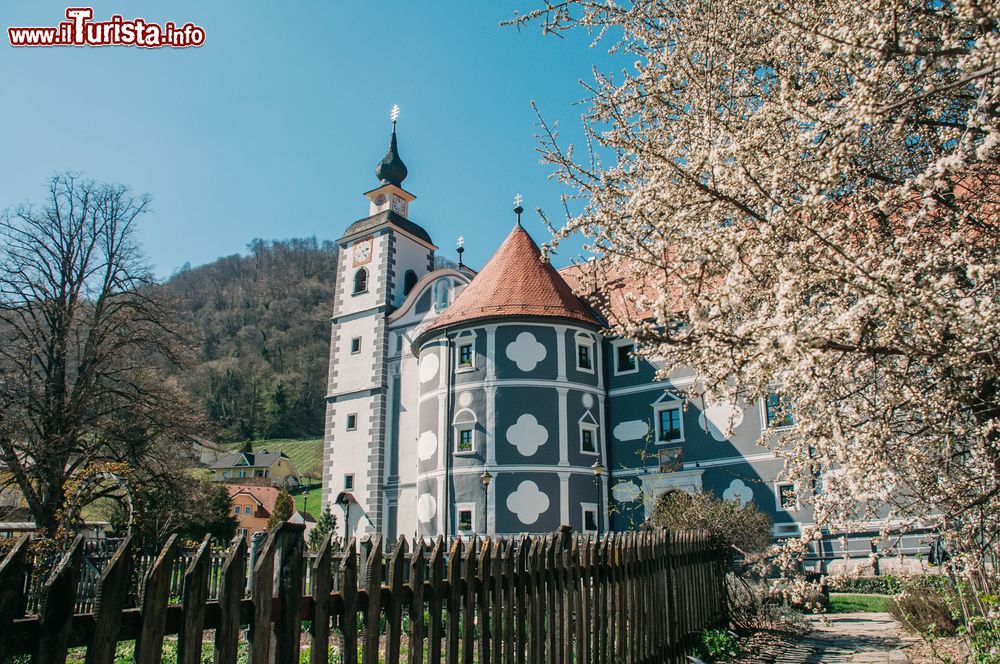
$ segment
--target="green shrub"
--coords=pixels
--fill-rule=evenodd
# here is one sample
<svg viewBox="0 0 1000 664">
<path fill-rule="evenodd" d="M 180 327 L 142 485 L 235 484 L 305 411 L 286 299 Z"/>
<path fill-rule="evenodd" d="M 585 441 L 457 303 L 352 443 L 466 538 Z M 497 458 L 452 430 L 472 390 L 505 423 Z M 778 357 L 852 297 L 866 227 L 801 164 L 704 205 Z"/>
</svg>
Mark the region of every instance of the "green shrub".
<svg viewBox="0 0 1000 664">
<path fill-rule="evenodd" d="M 889 609 L 894 618 L 914 631 L 927 636 L 951 636 L 956 634 L 961 622 L 948 599 L 942 592 L 926 588 L 914 588 L 906 591 L 895 598 L 890 605 Z"/>
<path fill-rule="evenodd" d="M 873 577 L 830 577 L 827 582 L 831 592 L 858 594 L 874 594 L 895 595 L 910 589 L 919 589 L 921 588 L 942 591 L 948 586 L 946 577 L 938 575 L 902 576 L 885 575 Z"/>
<path fill-rule="evenodd" d="M 707 629 L 702 631 L 699 642 L 696 648 L 696 653 L 700 658 L 710 660 L 723 659 L 737 656 L 741 650 L 736 636 L 730 632 L 718 629 Z"/>
</svg>

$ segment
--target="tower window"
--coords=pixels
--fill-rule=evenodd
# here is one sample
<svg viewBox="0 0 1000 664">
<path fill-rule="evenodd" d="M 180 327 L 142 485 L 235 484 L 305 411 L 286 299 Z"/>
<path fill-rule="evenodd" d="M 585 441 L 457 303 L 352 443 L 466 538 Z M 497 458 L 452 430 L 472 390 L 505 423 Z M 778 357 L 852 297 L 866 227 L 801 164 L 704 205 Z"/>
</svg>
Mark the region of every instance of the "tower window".
<svg viewBox="0 0 1000 664">
<path fill-rule="evenodd" d="M 464 509 L 458 509 L 457 527 L 460 532 L 470 533 L 474 530 L 473 514 L 473 510 L 466 508 Z"/>
<path fill-rule="evenodd" d="M 473 347 L 472 343 L 465 343 L 458 346 L 458 364 L 459 368 L 470 368 L 474 366 L 473 355 Z"/>
<path fill-rule="evenodd" d="M 675 408 L 663 408 L 657 412 L 658 422 L 658 441 L 675 441 L 683 439 L 683 434 L 681 418 L 681 409 L 677 407 Z"/>
<path fill-rule="evenodd" d="M 465 427 L 457 430 L 456 453 L 472 453 L 474 448 L 473 431 L 471 427 Z"/>
<path fill-rule="evenodd" d="M 346 427 L 348 431 L 356 430 L 357 426 L 357 416 L 355 413 L 347 414 L 347 425 Z"/>
<path fill-rule="evenodd" d="M 581 452 L 589 454 L 597 454 L 596 432 L 596 428 L 591 425 L 581 424 L 580 432 L 581 448 Z"/>
<path fill-rule="evenodd" d="M 354 285 L 353 294 L 358 294 L 367 292 L 368 288 L 368 271 L 364 268 L 359 268 L 354 275 Z"/>
<path fill-rule="evenodd" d="M 404 288 L 403 292 L 404 296 L 408 295 L 416 284 L 418 279 L 416 273 L 412 270 L 407 270 L 404 276 Z"/>
<path fill-rule="evenodd" d="M 583 339 L 577 339 L 577 368 L 586 371 L 593 371 L 593 347 L 591 341 Z"/>
<path fill-rule="evenodd" d="M 361 352 L 361 337 L 356 337 L 351 339 L 351 354 L 357 354 Z"/>
<path fill-rule="evenodd" d="M 765 413 L 767 426 L 776 428 L 792 426 L 794 421 L 790 400 L 786 397 L 777 393 L 770 393 L 765 400 Z"/>
<path fill-rule="evenodd" d="M 345 474 L 344 479 L 344 491 L 350 491 L 354 489 L 355 482 L 355 478 L 354 474 Z"/>
<path fill-rule="evenodd" d="M 583 506 L 583 532 L 597 532 L 598 528 L 597 507 L 588 503 Z"/>
</svg>

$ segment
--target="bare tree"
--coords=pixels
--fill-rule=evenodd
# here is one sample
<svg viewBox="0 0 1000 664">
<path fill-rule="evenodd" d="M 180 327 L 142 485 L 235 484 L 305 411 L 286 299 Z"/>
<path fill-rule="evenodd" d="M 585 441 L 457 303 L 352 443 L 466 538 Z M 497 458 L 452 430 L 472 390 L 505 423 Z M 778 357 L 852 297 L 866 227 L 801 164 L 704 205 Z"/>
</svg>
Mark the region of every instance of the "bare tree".
<svg viewBox="0 0 1000 664">
<path fill-rule="evenodd" d="M 53 537 L 63 523 L 71 482 L 106 464 L 117 464 L 149 482 L 172 482 L 179 474 L 181 447 L 195 422 L 181 390 L 162 370 L 181 361 L 182 340 L 172 322 L 172 313 L 158 293 L 135 240 L 136 220 L 149 209 L 149 196 L 134 197 L 125 185 L 93 183 L 68 173 L 51 178 L 44 206 L 23 205 L 0 216 L 0 460 L 8 471 L 4 481 L 15 484 L 23 494 L 37 526 Z"/>
</svg>

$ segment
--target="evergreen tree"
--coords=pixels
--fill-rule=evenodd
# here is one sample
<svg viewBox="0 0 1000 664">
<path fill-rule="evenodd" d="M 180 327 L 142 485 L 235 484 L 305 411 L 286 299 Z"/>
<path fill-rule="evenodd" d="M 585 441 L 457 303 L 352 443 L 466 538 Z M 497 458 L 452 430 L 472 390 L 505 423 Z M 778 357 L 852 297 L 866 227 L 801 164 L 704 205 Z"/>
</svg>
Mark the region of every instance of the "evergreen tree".
<svg viewBox="0 0 1000 664">
<path fill-rule="evenodd" d="M 288 490 L 282 489 L 276 499 L 274 509 L 267 523 L 267 529 L 271 531 L 278 523 L 289 520 L 294 512 L 294 501 Z"/>
<path fill-rule="evenodd" d="M 318 520 L 317 525 L 310 533 L 308 539 L 308 544 L 310 548 L 314 550 L 318 549 L 327 533 L 336 532 L 336 528 L 337 522 L 336 517 L 332 513 L 329 506 L 326 506 Z"/>
</svg>

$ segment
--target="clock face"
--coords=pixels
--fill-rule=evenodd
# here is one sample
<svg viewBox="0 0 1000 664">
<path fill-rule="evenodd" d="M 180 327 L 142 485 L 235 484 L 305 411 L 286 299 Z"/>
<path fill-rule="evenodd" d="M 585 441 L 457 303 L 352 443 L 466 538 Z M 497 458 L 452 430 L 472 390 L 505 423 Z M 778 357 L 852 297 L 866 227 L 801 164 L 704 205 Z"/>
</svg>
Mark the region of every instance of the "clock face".
<svg viewBox="0 0 1000 664">
<path fill-rule="evenodd" d="M 366 263 L 370 259 L 371 253 L 371 239 L 359 242 L 354 247 L 354 260 L 355 264 Z"/>
<path fill-rule="evenodd" d="M 377 207 L 383 206 L 386 202 L 386 198 L 384 194 L 380 194 L 375 198 L 374 202 Z"/>
<path fill-rule="evenodd" d="M 397 213 L 404 216 L 406 215 L 406 204 L 405 200 L 398 196 L 394 195 L 392 197 L 392 210 Z"/>
</svg>

